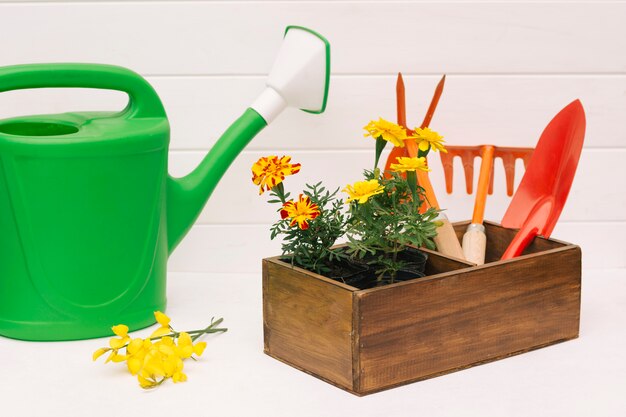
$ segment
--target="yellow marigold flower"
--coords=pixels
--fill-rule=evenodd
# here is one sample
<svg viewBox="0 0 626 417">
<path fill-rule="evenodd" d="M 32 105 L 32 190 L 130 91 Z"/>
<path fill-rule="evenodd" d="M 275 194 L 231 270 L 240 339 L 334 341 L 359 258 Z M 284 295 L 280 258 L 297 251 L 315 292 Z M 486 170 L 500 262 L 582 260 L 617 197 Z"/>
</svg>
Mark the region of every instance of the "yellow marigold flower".
<svg viewBox="0 0 626 417">
<path fill-rule="evenodd" d="M 399 172 L 410 172 L 419 170 L 424 171 L 431 171 L 426 164 L 426 159 L 423 157 L 397 157 L 398 164 L 391 164 L 390 167 L 392 171 Z"/>
<path fill-rule="evenodd" d="M 370 180 L 357 182 L 352 185 L 347 185 L 342 191 L 347 193 L 349 197 L 346 201 L 347 204 L 352 201 L 357 200 L 359 204 L 365 203 L 371 197 L 375 195 L 380 194 L 384 192 L 384 187 L 375 179 Z"/>
<path fill-rule="evenodd" d="M 284 156 L 280 158 L 276 156 L 261 157 L 252 167 L 252 180 L 255 185 L 259 185 L 259 195 L 263 194 L 264 191 L 268 191 L 283 181 L 286 176 L 293 175 L 299 172 L 301 166 L 299 163 L 295 164 L 290 164 L 291 158 L 290 156 Z"/>
<path fill-rule="evenodd" d="M 296 223 L 300 229 L 305 230 L 309 227 L 308 221 L 316 218 L 321 213 L 317 204 L 312 203 L 309 197 L 301 195 L 300 193 L 298 201 L 291 200 L 285 203 L 281 209 L 280 214 L 282 219 L 288 218 L 292 219 L 290 226 L 293 227 Z"/>
<path fill-rule="evenodd" d="M 426 152 L 431 148 L 435 151 L 441 151 L 447 154 L 447 151 L 443 143 L 443 137 L 436 132 L 427 127 L 423 128 L 416 128 L 412 137 L 418 142 L 418 146 L 421 151 Z"/>
<path fill-rule="evenodd" d="M 404 141 L 407 137 L 406 131 L 403 127 L 388 121 L 380 117 L 378 121 L 370 121 L 364 128 L 367 132 L 364 136 L 370 136 L 376 139 L 382 138 L 397 147 L 404 147 Z"/>
</svg>

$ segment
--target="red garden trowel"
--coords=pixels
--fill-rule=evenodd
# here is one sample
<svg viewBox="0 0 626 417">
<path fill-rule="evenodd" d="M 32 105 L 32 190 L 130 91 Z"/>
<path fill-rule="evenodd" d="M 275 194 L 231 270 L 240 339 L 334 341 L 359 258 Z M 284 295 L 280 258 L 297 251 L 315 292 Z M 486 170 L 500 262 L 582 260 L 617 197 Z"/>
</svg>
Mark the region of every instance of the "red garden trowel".
<svg viewBox="0 0 626 417">
<path fill-rule="evenodd" d="M 524 176 L 513 199 L 502 220 L 503 227 L 520 229 L 501 259 L 510 259 L 520 255 L 529 243 L 538 235 L 549 237 L 556 224 L 565 203 L 574 178 L 583 145 L 586 125 L 584 110 L 580 101 L 575 100 L 558 113 L 543 131 L 528 165 Z"/>
</svg>

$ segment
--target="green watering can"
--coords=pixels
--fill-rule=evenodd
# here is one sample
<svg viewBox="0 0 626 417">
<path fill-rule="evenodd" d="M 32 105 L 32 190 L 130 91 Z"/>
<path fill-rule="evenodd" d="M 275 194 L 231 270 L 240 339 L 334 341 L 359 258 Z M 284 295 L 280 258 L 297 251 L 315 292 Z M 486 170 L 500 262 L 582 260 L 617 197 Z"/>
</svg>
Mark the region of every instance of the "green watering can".
<svg viewBox="0 0 626 417">
<path fill-rule="evenodd" d="M 167 174 L 170 125 L 158 95 L 144 78 L 126 68 L 93 64 L 35 64 L 0 68 L 0 92 L 22 89 L 52 87 L 75 87 L 117 90 L 129 94 L 129 105 L 121 112 L 86 112 L 20 117 L 0 121 L 0 335 L 25 340 L 69 340 L 108 336 L 112 325 L 124 323 L 134 330 L 154 324 L 154 310 L 164 310 L 166 305 L 166 265 L 168 257 L 193 224 L 220 179 L 231 163 L 252 138 L 289 105 L 316 114 L 325 110 L 329 82 L 330 46 L 323 37 L 305 28 L 292 26 L 287 28 L 283 42 L 265 89 L 252 106 L 228 128 L 198 167 L 185 178 L 173 178 Z"/>
</svg>

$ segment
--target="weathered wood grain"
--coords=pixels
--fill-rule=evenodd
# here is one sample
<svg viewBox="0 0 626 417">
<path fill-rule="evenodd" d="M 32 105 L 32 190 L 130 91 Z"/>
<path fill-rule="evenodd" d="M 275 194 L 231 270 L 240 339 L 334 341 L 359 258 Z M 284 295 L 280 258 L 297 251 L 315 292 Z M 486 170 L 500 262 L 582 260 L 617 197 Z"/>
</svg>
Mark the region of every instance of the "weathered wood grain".
<svg viewBox="0 0 626 417">
<path fill-rule="evenodd" d="M 431 276 L 473 266 L 472 263 L 452 258 L 449 258 L 435 251 L 434 251 L 423 248 L 421 250 L 428 255 L 428 260 L 424 271 L 427 276 Z"/>
<path fill-rule="evenodd" d="M 487 221 L 488 248 L 492 261 L 479 267 L 428 250 L 427 277 L 386 286 L 360 290 L 298 268 L 293 268 L 275 258 L 264 259 L 263 272 L 265 352 L 278 359 L 357 395 L 363 395 L 478 365 L 577 337 L 579 329 L 581 284 L 581 252 L 580 247 L 551 239 L 538 238 L 529 248 L 527 256 L 505 261 L 497 260 L 516 232 Z M 465 231 L 466 222 L 454 225 L 459 236 Z"/>
<path fill-rule="evenodd" d="M 263 260 L 263 292 L 264 334 L 265 352 L 275 357 L 327 379 L 340 386 L 350 389 L 353 383 L 352 372 L 352 294 L 350 287 L 316 275 L 281 262 L 275 259 Z"/>
<path fill-rule="evenodd" d="M 525 259 L 488 264 L 441 278 L 436 276 L 375 292 L 364 293 L 359 301 L 360 317 L 360 350 L 361 374 L 359 392 L 364 393 L 501 357 L 551 343 L 578 336 L 580 301 L 580 248 L 572 246 L 529 256 Z"/>
</svg>

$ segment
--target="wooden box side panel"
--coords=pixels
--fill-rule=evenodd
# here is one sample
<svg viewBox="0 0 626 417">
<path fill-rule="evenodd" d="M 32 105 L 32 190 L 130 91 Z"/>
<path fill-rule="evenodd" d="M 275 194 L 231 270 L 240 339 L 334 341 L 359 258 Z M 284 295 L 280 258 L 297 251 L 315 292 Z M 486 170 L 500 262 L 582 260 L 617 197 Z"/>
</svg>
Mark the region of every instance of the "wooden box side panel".
<svg viewBox="0 0 626 417">
<path fill-rule="evenodd" d="M 466 261 L 454 258 L 450 258 L 437 252 L 423 248 L 420 250 L 428 255 L 428 259 L 424 271 L 426 276 L 431 276 L 443 273 L 445 273 L 474 266 L 474 264 Z"/>
<path fill-rule="evenodd" d="M 544 345 L 576 337 L 579 329 L 581 256 L 579 247 L 571 246 L 550 253 L 536 254 L 526 259 L 495 263 L 462 271 L 452 276 L 422 280 L 360 294 L 359 306 L 360 314 L 360 393 L 366 393 L 466 367 L 475 364 L 504 357 Z"/>
<path fill-rule="evenodd" d="M 263 261 L 263 285 L 264 333 L 265 353 L 349 390 L 353 388 L 352 324 L 353 292 L 349 290 L 317 278 L 314 274 L 301 271 L 281 262 L 270 259 Z"/>
</svg>

